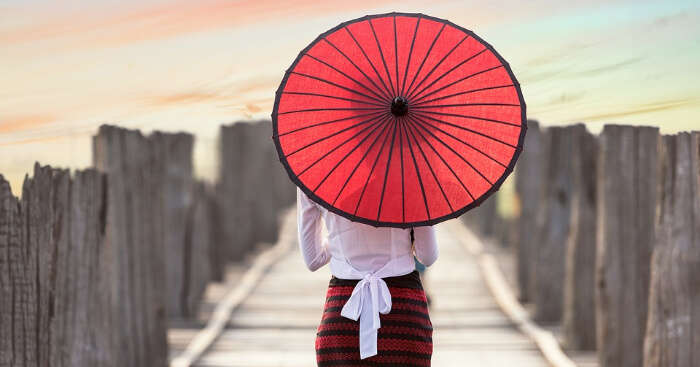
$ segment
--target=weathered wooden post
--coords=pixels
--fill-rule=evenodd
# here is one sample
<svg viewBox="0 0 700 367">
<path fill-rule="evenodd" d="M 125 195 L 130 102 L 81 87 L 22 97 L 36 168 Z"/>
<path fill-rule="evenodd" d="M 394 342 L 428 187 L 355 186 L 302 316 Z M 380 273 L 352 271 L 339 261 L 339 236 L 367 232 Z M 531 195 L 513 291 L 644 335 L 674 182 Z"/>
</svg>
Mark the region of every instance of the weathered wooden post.
<svg viewBox="0 0 700 367">
<path fill-rule="evenodd" d="M 256 122 L 238 122 L 221 128 L 220 156 L 220 172 L 216 190 L 219 221 L 218 232 L 228 248 L 230 259 L 238 259 L 257 242 L 265 242 L 272 243 L 276 241 L 278 232 L 278 217 L 280 209 L 293 203 L 296 197 L 293 184 L 289 180 L 280 163 L 273 143 L 271 139 L 272 131 L 270 120 Z"/>
<path fill-rule="evenodd" d="M 106 213 L 105 247 L 108 271 L 111 275 L 109 287 L 111 306 L 115 311 L 113 317 L 115 348 L 119 353 L 113 357 L 116 366 L 155 367 L 167 365 L 166 313 L 166 296 L 165 257 L 162 238 L 162 223 L 159 209 L 153 202 L 159 196 L 157 180 L 152 173 L 154 156 L 147 140 L 140 132 L 109 126 L 101 126 L 94 140 L 93 154 L 95 168 L 107 173 L 108 181 L 106 196 L 108 201 Z"/>
<path fill-rule="evenodd" d="M 208 282 L 213 278 L 213 273 L 222 271 L 221 260 L 217 258 L 218 254 L 213 252 L 220 247 L 214 244 L 211 195 L 206 185 L 199 181 L 194 188 L 194 193 L 193 203 L 189 210 L 185 238 L 185 248 L 184 255 L 186 259 L 183 275 L 184 283 L 183 299 L 184 315 L 191 316 L 195 315 L 199 302 Z"/>
<path fill-rule="evenodd" d="M 219 178 L 216 189 L 217 197 L 217 205 L 221 227 L 218 229 L 221 237 L 220 241 L 227 250 L 229 260 L 240 260 L 252 242 L 253 228 L 253 215 L 250 211 L 251 207 L 250 179 L 249 175 L 253 173 L 252 168 L 258 160 L 259 146 L 254 149 L 255 145 L 249 141 L 247 131 L 252 128 L 250 123 L 237 122 L 226 126 L 222 126 L 220 130 L 220 157 Z"/>
<path fill-rule="evenodd" d="M 691 133 L 683 133 L 673 136 L 664 136 L 660 158 L 662 169 L 662 174 L 659 180 L 659 192 L 656 222 L 656 244 L 654 248 L 650 281 L 649 310 L 644 349 L 644 367 L 692 367 L 700 365 L 700 132 Z"/>
<path fill-rule="evenodd" d="M 25 245 L 25 223 L 20 202 L 12 193 L 9 183 L 0 175 L 0 318 L 0 363 L 4 366 L 10 366 L 16 361 L 21 360 L 24 366 L 37 366 L 38 357 L 38 351 L 36 330 L 38 325 L 37 308 L 37 290 L 36 283 L 37 271 L 36 267 L 37 257 L 36 251 Z"/>
<path fill-rule="evenodd" d="M 572 187 L 572 171 L 570 161 L 573 153 L 572 146 L 573 137 L 576 130 L 584 129 L 583 125 L 549 128 L 549 157 L 542 194 L 542 202 L 539 208 L 537 223 L 537 233 L 541 236 L 538 245 L 534 246 L 533 250 L 536 254 L 535 276 L 533 280 L 534 290 L 532 297 L 534 305 L 534 319 L 540 322 L 548 323 L 560 321 L 563 313 L 563 292 L 565 272 L 565 251 L 566 240 L 569 234 Z"/>
<path fill-rule="evenodd" d="M 541 203 L 542 187 L 544 183 L 548 157 L 547 150 L 548 137 L 546 131 L 540 128 L 538 121 L 529 120 L 527 133 L 525 138 L 524 149 L 517 163 L 515 175 L 515 185 L 520 211 L 517 222 L 517 233 L 515 247 L 519 300 L 526 302 L 532 300 L 532 280 L 534 276 L 535 256 L 535 250 L 539 236 L 536 231 L 536 219 Z"/>
<path fill-rule="evenodd" d="M 109 292 L 103 287 L 109 274 L 104 272 L 102 253 L 104 222 L 102 214 L 106 204 L 104 196 L 104 177 L 94 170 L 78 171 L 72 180 L 68 171 L 36 164 L 33 178 L 25 178 L 22 200 L 18 201 L 11 193 L 6 182 L 0 178 L 0 297 L 0 361 L 2 366 L 112 366 L 112 356 L 119 351 L 113 350 L 112 337 L 114 330 L 109 326 L 111 310 L 108 306 Z"/>
<path fill-rule="evenodd" d="M 596 296 L 597 343 L 599 362 L 602 367 L 642 367 L 643 343 L 647 313 L 650 259 L 654 241 L 654 214 L 656 206 L 657 192 L 659 128 L 606 125 L 600 137 L 597 182 L 597 201 Z"/>
<path fill-rule="evenodd" d="M 586 131 L 582 125 L 577 125 L 572 141 L 572 155 L 569 160 L 571 165 L 572 175 L 571 216 L 569 235 L 566 242 L 566 258 L 565 267 L 563 328 L 567 347 L 576 350 L 594 350 L 596 346 L 595 317 L 595 305 L 594 301 L 595 287 L 595 254 L 596 244 L 595 240 L 596 226 L 596 176 L 597 142 L 596 137 Z"/>
<path fill-rule="evenodd" d="M 189 212 L 193 204 L 193 172 L 192 155 L 194 140 L 192 134 L 180 133 L 166 133 L 156 132 L 147 138 L 153 157 L 151 175 L 154 185 L 154 195 L 150 199 L 156 212 L 154 220 L 159 221 L 159 229 L 164 251 L 162 255 L 166 264 L 165 271 L 167 288 L 166 295 L 167 299 L 166 306 L 168 317 L 187 317 L 187 289 L 189 280 L 185 271 L 190 260 L 186 252 L 187 222 Z"/>
</svg>

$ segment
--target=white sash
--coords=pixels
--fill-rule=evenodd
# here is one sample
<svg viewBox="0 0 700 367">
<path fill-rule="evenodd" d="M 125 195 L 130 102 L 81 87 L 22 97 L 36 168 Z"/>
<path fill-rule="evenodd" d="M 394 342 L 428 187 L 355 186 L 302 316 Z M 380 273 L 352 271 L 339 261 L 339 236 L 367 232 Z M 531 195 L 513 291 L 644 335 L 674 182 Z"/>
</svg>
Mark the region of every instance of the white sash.
<svg viewBox="0 0 700 367">
<path fill-rule="evenodd" d="M 410 255 L 404 255 L 388 262 L 381 268 L 374 272 L 365 272 L 359 271 L 345 262 L 342 266 L 333 266 L 333 259 L 331 259 L 331 269 L 334 276 L 341 279 L 359 279 L 348 300 L 341 311 L 341 316 L 357 321 L 359 318 L 359 346 L 361 359 L 377 355 L 377 330 L 381 327 L 379 314 L 387 314 L 391 311 L 392 305 L 391 295 L 388 286 L 382 278 L 404 275 L 409 273 L 415 269 L 414 257 Z"/>
</svg>

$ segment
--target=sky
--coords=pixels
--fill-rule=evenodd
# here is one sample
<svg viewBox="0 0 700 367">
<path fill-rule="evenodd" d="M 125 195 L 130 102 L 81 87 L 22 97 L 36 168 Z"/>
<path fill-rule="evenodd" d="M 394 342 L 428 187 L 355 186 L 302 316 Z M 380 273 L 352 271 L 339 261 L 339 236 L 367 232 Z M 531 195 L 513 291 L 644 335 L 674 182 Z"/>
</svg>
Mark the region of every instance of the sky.
<svg viewBox="0 0 700 367">
<path fill-rule="evenodd" d="M 24 175 L 31 172 L 34 162 L 80 169 L 91 165 L 91 138 L 101 124 L 108 123 L 141 130 L 186 131 L 196 135 L 194 162 L 197 176 L 212 179 L 217 171 L 217 136 L 220 125 L 245 120 L 269 119 L 275 93 L 284 73 L 299 52 L 319 34 L 344 21 L 364 15 L 394 11 L 423 13 L 449 20 L 474 32 L 490 43 L 508 61 L 521 85 L 529 117 L 549 126 L 583 122 L 595 133 L 608 123 L 659 126 L 664 134 L 700 128 L 700 1 L 639 1 L 469 0 L 395 1 L 379 0 L 327 1 L 205 0 L 196 1 L 130 0 L 53 1 L 21 0 L 0 0 L 0 171 L 18 194 Z"/>
</svg>

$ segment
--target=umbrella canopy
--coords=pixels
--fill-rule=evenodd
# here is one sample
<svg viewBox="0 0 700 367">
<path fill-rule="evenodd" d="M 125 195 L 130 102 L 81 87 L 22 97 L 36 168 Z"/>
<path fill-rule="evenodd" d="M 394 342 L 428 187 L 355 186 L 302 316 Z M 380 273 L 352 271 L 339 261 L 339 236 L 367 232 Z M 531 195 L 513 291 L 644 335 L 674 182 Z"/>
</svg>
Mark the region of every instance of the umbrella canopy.
<svg viewBox="0 0 700 367">
<path fill-rule="evenodd" d="M 525 105 L 519 85 L 509 66 L 491 46 L 472 32 L 448 21 L 420 14 L 390 13 L 363 17 L 343 23 L 322 34 L 301 52 L 285 74 L 277 92 L 273 113 L 273 137 L 281 161 L 292 179 L 311 199 L 332 211 L 352 220 L 376 226 L 408 227 L 434 224 L 457 216 L 478 205 L 497 189 L 512 170 L 522 148 L 526 127 Z"/>
</svg>

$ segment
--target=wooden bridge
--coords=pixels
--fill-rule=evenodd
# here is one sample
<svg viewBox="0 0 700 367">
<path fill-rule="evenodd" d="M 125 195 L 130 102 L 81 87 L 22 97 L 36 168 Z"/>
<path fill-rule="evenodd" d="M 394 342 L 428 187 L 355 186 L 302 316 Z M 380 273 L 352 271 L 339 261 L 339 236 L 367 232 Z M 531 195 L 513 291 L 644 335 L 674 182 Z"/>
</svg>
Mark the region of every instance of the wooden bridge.
<svg viewBox="0 0 700 367">
<path fill-rule="evenodd" d="M 297 251 L 293 187 L 282 170 L 269 137 L 269 122 L 236 124 L 222 127 L 220 141 L 220 173 L 215 183 L 200 182 L 192 173 L 192 135 L 157 133 L 146 136 L 137 131 L 103 125 L 94 139 L 93 168 L 74 172 L 38 165 L 23 185 L 21 199 L 13 195 L 8 183 L 0 176 L 0 366 L 54 366 L 175 367 L 196 366 L 315 366 L 314 340 L 329 277 L 328 269 L 308 273 Z M 511 186 L 466 215 L 438 226 L 439 261 L 427 271 L 424 283 L 430 296 L 434 338 L 433 366 L 538 366 L 623 367 L 700 366 L 700 209 L 700 132 L 663 135 L 654 127 L 606 126 L 599 135 L 590 134 L 583 125 L 543 128 L 531 120 L 523 153 Z"/>
<path fill-rule="evenodd" d="M 282 248 L 268 267 L 261 273 L 258 284 L 249 290 L 232 313 L 220 334 L 203 353 L 186 357 L 196 366 L 258 366 L 262 367 L 283 366 L 294 367 L 315 365 L 314 338 L 321 316 L 330 274 L 326 266 L 313 274 L 307 270 L 298 251 L 294 213 L 289 213 L 278 245 Z M 487 288 L 475 259 L 460 236 L 468 231 L 460 222 L 441 224 L 437 230 L 441 253 L 440 259 L 427 273 L 424 284 L 431 298 L 431 320 L 435 329 L 433 338 L 435 347 L 433 366 L 464 366 L 466 361 L 476 366 L 504 366 L 512 362 L 524 367 L 548 365 L 533 341 L 517 330 L 511 320 L 502 312 Z M 171 352 L 177 365 L 184 362 L 181 356 L 209 331 L 193 326 L 170 328 Z M 238 285 L 234 282 L 231 286 L 234 290 Z"/>
</svg>

